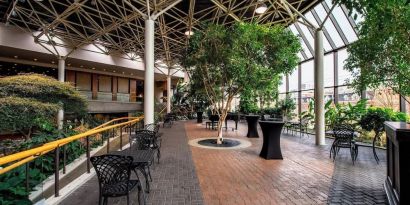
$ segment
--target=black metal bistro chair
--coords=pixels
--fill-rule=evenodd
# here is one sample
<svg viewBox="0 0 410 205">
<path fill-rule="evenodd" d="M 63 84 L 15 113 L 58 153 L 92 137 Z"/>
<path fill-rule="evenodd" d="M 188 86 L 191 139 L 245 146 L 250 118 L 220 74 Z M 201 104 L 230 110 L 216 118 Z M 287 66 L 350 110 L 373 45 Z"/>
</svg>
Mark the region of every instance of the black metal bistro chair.
<svg viewBox="0 0 410 205">
<path fill-rule="evenodd" d="M 358 147 L 355 142 L 354 137 L 354 133 L 355 133 L 352 127 L 348 125 L 340 125 L 333 128 L 332 134 L 335 138 L 330 151 L 330 157 L 331 157 L 333 153 L 333 159 L 334 161 L 341 147 L 342 148 L 346 148 L 350 149 L 350 152 L 353 164 L 354 164 L 357 158 L 358 152 Z"/>
<path fill-rule="evenodd" d="M 129 204 L 129 195 L 132 190 L 136 187 L 138 188 L 138 200 L 139 202 L 143 201 L 142 188 L 139 180 L 130 180 L 131 170 L 131 165 L 133 161 L 133 158 L 128 156 L 108 155 L 103 155 L 99 156 L 93 156 L 90 160 L 94 167 L 98 178 L 99 184 L 99 204 L 107 204 L 108 198 L 111 197 L 116 197 L 127 196 L 127 204 Z"/>
<path fill-rule="evenodd" d="M 150 149 L 154 150 L 157 152 L 157 156 L 158 164 L 161 156 L 160 150 L 162 138 L 161 140 L 160 135 L 156 132 L 151 130 L 159 130 L 158 129 L 154 127 L 155 128 L 151 129 L 153 127 L 149 127 L 148 129 L 139 130 L 135 132 L 135 135 L 131 135 L 130 138 L 131 136 L 130 142 L 132 142 L 132 141 L 137 143 L 137 149 L 143 150 Z"/>
</svg>

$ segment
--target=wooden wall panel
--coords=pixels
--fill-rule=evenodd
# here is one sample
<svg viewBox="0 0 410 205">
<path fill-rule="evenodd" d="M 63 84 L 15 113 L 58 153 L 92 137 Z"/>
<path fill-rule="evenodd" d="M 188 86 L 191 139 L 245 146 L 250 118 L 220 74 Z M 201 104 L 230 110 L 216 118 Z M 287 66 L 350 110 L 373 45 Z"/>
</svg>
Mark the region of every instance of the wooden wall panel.
<svg viewBox="0 0 410 205">
<path fill-rule="evenodd" d="M 112 80 L 112 99 L 113 101 L 117 101 L 117 97 L 118 83 L 118 77 L 113 77 Z"/>
<path fill-rule="evenodd" d="M 92 99 L 95 100 L 98 98 L 98 74 L 93 74 L 92 77 Z"/>
<path fill-rule="evenodd" d="M 110 76 L 103 75 L 99 75 L 98 80 L 98 91 L 101 92 L 112 92 L 112 77 Z"/>
<path fill-rule="evenodd" d="M 136 102 L 137 90 L 136 84 L 136 80 L 132 79 L 130 79 L 130 102 Z"/>
<path fill-rule="evenodd" d="M 73 86 L 76 86 L 76 72 L 71 70 L 66 70 L 66 82 L 68 82 L 72 83 Z"/>
<path fill-rule="evenodd" d="M 129 79 L 127 78 L 120 78 L 119 76 L 118 81 L 118 93 L 127 93 L 125 94 L 129 93 Z"/>
<path fill-rule="evenodd" d="M 90 73 L 80 72 L 76 72 L 76 87 L 80 90 L 87 91 L 91 91 L 92 87 L 91 81 L 91 75 Z"/>
</svg>

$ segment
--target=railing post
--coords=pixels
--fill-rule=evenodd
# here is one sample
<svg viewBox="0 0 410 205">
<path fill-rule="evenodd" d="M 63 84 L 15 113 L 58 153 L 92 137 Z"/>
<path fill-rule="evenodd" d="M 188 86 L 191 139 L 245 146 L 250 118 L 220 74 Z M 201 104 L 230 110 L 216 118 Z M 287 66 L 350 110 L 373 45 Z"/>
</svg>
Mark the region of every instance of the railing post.
<svg viewBox="0 0 410 205">
<path fill-rule="evenodd" d="M 29 181 L 29 163 L 31 162 L 27 162 L 25 165 L 26 179 L 25 184 L 26 188 L 26 192 L 28 193 L 30 192 Z"/>
<path fill-rule="evenodd" d="M 107 153 L 109 153 L 110 143 L 110 132 L 111 131 L 107 130 Z"/>
<path fill-rule="evenodd" d="M 54 162 L 55 166 L 55 197 L 58 197 L 59 195 L 59 147 L 56 147 L 55 152 L 55 158 Z"/>
<path fill-rule="evenodd" d="M 66 147 L 64 144 L 63 149 L 63 174 L 66 174 Z"/>
<path fill-rule="evenodd" d="M 120 150 L 122 150 L 123 144 L 123 132 L 122 134 L 123 130 L 122 128 L 124 127 L 120 127 Z"/>
<path fill-rule="evenodd" d="M 86 139 L 86 150 L 87 166 L 87 173 L 90 173 L 90 145 L 89 136 L 87 136 Z"/>
</svg>

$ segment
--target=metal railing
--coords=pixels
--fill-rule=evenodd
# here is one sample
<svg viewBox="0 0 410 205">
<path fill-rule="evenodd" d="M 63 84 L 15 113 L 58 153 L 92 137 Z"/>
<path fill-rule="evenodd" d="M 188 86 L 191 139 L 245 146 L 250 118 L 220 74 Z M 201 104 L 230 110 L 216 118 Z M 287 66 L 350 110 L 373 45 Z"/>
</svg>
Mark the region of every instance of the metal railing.
<svg viewBox="0 0 410 205">
<path fill-rule="evenodd" d="M 120 148 L 123 148 L 123 131 L 127 132 L 130 134 L 133 129 L 135 129 L 139 122 L 142 122 L 143 116 L 138 117 L 127 117 L 117 118 L 98 126 L 83 133 L 50 142 L 38 147 L 5 156 L 0 158 L 0 166 L 8 165 L 0 169 L 0 175 L 10 171 L 22 165 L 26 164 L 26 187 L 28 191 L 29 177 L 28 175 L 30 167 L 28 165 L 29 162 L 54 150 L 54 173 L 55 177 L 54 179 L 55 197 L 59 196 L 60 164 L 60 148 L 63 148 L 63 174 L 65 174 L 66 157 L 65 150 L 65 145 L 74 141 L 85 138 L 86 140 L 86 144 L 87 172 L 90 173 L 91 166 L 90 161 L 90 137 L 108 132 L 106 148 L 107 146 L 107 154 L 110 150 L 110 138 L 115 137 L 115 129 L 119 129 L 120 137 Z M 103 136 L 101 140 L 104 140 Z"/>
</svg>

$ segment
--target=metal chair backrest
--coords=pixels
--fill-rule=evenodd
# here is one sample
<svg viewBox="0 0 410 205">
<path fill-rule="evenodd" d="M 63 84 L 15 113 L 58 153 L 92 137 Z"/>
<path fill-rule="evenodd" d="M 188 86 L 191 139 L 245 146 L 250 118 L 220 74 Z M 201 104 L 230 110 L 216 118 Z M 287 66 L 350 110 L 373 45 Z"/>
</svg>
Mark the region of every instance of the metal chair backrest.
<svg viewBox="0 0 410 205">
<path fill-rule="evenodd" d="M 148 130 L 153 132 L 158 133 L 159 129 L 159 124 L 153 123 L 149 124 L 148 124 L 144 126 L 144 130 Z"/>
<path fill-rule="evenodd" d="M 341 143 L 348 143 L 352 142 L 352 141 L 354 137 L 354 130 L 351 126 L 343 124 L 342 125 L 336 126 L 333 129 L 333 134 L 336 140 Z"/>
<path fill-rule="evenodd" d="M 127 184 L 130 179 L 131 171 L 131 165 L 134 159 L 130 156 L 108 155 L 102 155 L 100 156 L 94 156 L 90 158 L 90 160 L 96 172 L 98 178 L 100 189 L 103 190 L 108 186 L 124 183 Z"/>
<path fill-rule="evenodd" d="M 148 130 L 139 130 L 137 131 L 136 131 L 135 135 L 131 135 L 131 147 L 132 147 L 136 147 L 134 149 L 140 150 L 144 150 L 151 149 L 156 142 L 156 136 L 155 132 Z M 133 146 L 133 141 L 136 144 Z"/>
</svg>

